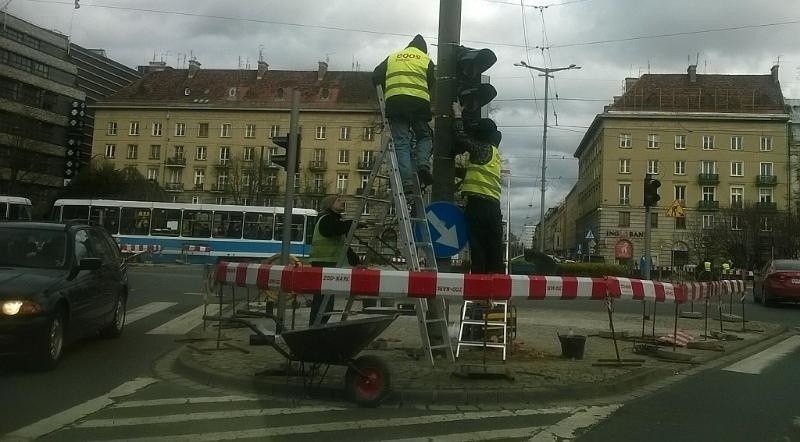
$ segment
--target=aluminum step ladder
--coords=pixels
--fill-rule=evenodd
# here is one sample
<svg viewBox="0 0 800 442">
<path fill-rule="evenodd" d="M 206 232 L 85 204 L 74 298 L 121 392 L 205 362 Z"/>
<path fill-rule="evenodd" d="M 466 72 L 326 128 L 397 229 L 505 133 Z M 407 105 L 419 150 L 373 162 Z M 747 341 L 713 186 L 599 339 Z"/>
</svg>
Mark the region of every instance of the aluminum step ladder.
<svg viewBox="0 0 800 442">
<path fill-rule="evenodd" d="M 376 90 L 382 114 L 383 130 L 382 147 L 373 164 L 366 185 L 359 190 L 360 202 L 350 230 L 346 237 L 346 245 L 366 251 L 367 263 L 388 265 L 396 269 L 404 268 L 410 271 L 438 271 L 431 235 L 426 215 L 422 189 L 415 174 L 414 184 L 405 189 L 400 175 L 397 158 L 388 120 L 386 116 L 384 95 L 381 87 L 377 85 Z M 442 297 L 429 301 L 437 303 L 443 317 L 431 317 L 427 300 L 416 298 L 414 303 L 423 349 L 431 363 L 435 365 L 435 350 L 443 350 L 450 361 L 456 360 L 448 334 L 447 305 Z M 358 228 L 366 209 L 381 207 L 369 228 Z M 342 314 L 342 321 L 351 313 L 354 298 L 350 296 Z M 347 266 L 347 246 L 336 261 L 339 267 Z"/>
<path fill-rule="evenodd" d="M 459 357 L 462 347 L 502 348 L 502 360 L 506 360 L 510 334 L 511 330 L 508 324 L 509 318 L 508 302 L 504 301 L 487 302 L 465 301 L 463 306 L 456 353 L 456 357 Z M 481 313 L 482 319 L 469 318 L 469 312 L 477 310 Z M 496 341 L 489 341 L 489 332 L 495 332 L 501 338 Z M 476 340 L 474 333 L 477 328 L 482 338 Z M 498 321 L 493 317 L 502 314 L 503 321 Z M 495 311 L 499 307 L 503 308 L 501 312 Z"/>
</svg>

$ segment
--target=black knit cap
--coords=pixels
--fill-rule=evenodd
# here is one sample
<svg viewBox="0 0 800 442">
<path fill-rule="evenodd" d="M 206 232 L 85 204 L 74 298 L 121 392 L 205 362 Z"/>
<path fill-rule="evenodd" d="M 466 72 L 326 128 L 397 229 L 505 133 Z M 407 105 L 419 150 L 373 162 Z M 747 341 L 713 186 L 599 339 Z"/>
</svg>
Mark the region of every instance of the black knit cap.
<svg viewBox="0 0 800 442">
<path fill-rule="evenodd" d="M 417 34 L 412 40 L 407 47 L 414 47 L 420 50 L 425 53 L 427 53 L 427 45 L 425 40 L 423 36 L 419 34 Z"/>
</svg>

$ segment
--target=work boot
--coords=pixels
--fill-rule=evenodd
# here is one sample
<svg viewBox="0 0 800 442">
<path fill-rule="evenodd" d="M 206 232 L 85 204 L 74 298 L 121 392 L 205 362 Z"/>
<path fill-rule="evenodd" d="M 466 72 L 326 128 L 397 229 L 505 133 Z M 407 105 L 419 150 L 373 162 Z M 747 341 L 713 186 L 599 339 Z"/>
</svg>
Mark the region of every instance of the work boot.
<svg viewBox="0 0 800 442">
<path fill-rule="evenodd" d="M 426 187 L 433 184 L 434 179 L 430 170 L 428 167 L 420 167 L 417 171 L 417 175 L 421 186 Z"/>
</svg>

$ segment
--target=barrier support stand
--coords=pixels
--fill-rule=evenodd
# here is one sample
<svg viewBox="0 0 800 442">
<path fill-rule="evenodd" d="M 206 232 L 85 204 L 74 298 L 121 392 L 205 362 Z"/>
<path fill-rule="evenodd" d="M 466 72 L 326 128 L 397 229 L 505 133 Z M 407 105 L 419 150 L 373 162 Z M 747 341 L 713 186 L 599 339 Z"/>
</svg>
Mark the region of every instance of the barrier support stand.
<svg viewBox="0 0 800 442">
<path fill-rule="evenodd" d="M 653 306 L 652 325 L 652 336 L 655 340 L 656 333 L 655 335 L 656 321 L 656 312 L 657 302 L 653 302 Z"/>
<path fill-rule="evenodd" d="M 606 299 L 606 304 L 609 320 L 609 325 L 615 349 L 616 359 L 599 359 L 591 365 L 596 366 L 624 367 L 625 366 L 640 366 L 644 363 L 644 359 L 621 359 L 620 355 L 615 331 L 613 321 L 613 299 L 607 292 Z"/>
<path fill-rule="evenodd" d="M 704 340 L 708 340 L 708 296 L 706 296 L 705 299 L 705 305 L 704 324 Z"/>
<path fill-rule="evenodd" d="M 642 300 L 642 328 L 641 337 L 644 338 L 645 336 L 645 327 L 647 315 L 646 314 L 646 301 Z"/>
<path fill-rule="evenodd" d="M 676 301 L 675 306 L 674 324 L 673 331 L 673 352 L 676 352 L 677 348 L 677 331 L 678 321 L 679 305 Z"/>
</svg>

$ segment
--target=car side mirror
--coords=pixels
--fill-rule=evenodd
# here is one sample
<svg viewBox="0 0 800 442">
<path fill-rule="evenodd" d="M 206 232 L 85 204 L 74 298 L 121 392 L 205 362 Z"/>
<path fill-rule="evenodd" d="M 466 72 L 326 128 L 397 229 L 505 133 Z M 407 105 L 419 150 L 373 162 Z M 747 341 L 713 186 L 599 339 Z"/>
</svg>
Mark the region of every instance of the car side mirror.
<svg viewBox="0 0 800 442">
<path fill-rule="evenodd" d="M 100 258 L 81 258 L 77 270 L 96 270 L 101 268 L 102 262 Z"/>
</svg>

